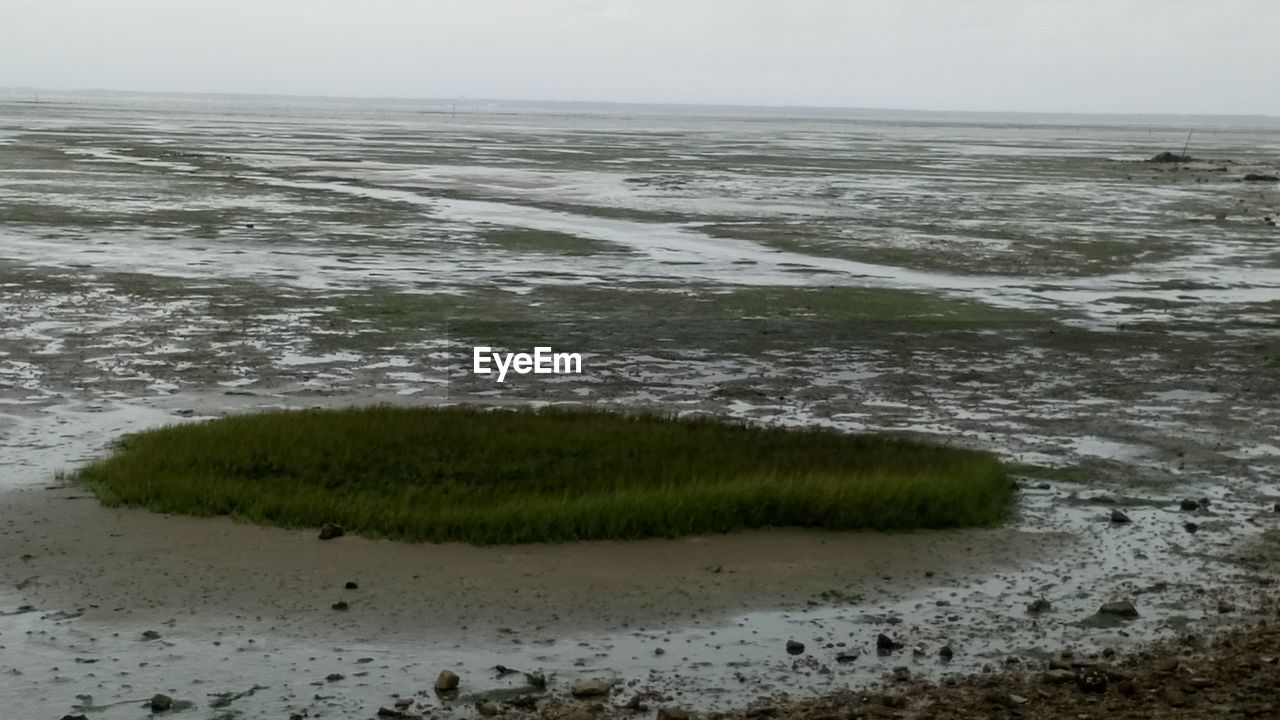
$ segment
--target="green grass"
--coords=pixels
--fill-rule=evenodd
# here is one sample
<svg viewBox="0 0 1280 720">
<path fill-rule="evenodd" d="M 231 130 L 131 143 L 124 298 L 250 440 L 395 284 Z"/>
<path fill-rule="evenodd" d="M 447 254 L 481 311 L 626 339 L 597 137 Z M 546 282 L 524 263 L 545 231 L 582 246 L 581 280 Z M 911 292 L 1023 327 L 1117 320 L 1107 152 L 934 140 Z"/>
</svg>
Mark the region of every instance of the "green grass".
<svg viewBox="0 0 1280 720">
<path fill-rule="evenodd" d="M 1014 491 L 1001 463 L 990 454 L 886 436 L 852 435 L 826 430 L 771 429 L 714 419 L 679 419 L 578 409 L 488 410 L 473 408 L 396 408 L 380 406 L 337 410 L 279 411 L 162 428 L 122 438 L 112 455 L 85 468 L 77 474 L 105 503 L 202 516 L 228 515 L 259 523 L 300 528 L 333 522 L 359 534 L 415 541 L 464 541 L 478 544 L 665 537 L 772 526 L 892 530 L 992 525 L 1006 516 Z"/>
</svg>

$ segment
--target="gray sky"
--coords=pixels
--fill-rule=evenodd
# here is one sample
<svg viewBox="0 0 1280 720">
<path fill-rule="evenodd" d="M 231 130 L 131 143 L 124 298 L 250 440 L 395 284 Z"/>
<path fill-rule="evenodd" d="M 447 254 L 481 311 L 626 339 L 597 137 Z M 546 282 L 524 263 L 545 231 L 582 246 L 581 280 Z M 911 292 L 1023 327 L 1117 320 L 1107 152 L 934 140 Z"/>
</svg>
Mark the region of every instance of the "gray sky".
<svg viewBox="0 0 1280 720">
<path fill-rule="evenodd" d="M 0 87 L 310 94 L 442 98 L 451 97 L 874 107 L 913 109 L 1075 112 L 1280 113 L 1280 0 L 200 0 L 0 0 Z"/>
</svg>

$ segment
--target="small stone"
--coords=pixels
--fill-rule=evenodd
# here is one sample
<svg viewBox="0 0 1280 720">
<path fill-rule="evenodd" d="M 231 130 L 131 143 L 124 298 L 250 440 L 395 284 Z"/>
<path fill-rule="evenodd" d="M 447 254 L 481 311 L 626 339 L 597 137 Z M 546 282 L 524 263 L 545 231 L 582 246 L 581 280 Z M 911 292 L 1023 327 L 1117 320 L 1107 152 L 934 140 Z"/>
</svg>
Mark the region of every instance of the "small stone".
<svg viewBox="0 0 1280 720">
<path fill-rule="evenodd" d="M 156 693 L 149 701 L 149 706 L 152 712 L 166 712 L 172 709 L 173 705 L 173 701 L 171 697 L 161 693 Z"/>
<path fill-rule="evenodd" d="M 1217 611 L 1221 614 L 1226 614 L 1234 612 L 1235 608 L 1233 604 L 1225 600 L 1220 600 L 1217 604 Z"/>
<path fill-rule="evenodd" d="M 349 604 L 345 601 L 341 600 L 332 604 L 331 607 L 333 610 L 340 611 L 345 611 L 349 609 Z"/>
<path fill-rule="evenodd" d="M 901 643 L 884 633 L 880 633 L 877 637 L 877 650 L 883 653 L 889 653 L 904 646 Z"/>
<path fill-rule="evenodd" d="M 162 635 L 160 633 L 154 630 L 147 630 L 142 633 L 141 636 L 143 640 L 150 641 L 159 639 Z"/>
<path fill-rule="evenodd" d="M 1185 498 L 1180 501 L 1180 509 L 1185 512 L 1194 512 L 1200 508 L 1199 502 L 1193 499 Z"/>
<path fill-rule="evenodd" d="M 847 664 L 855 661 L 861 656 L 856 652 L 842 652 L 836 655 L 836 661 L 841 664 Z"/>
<path fill-rule="evenodd" d="M 902 666 L 898 666 L 893 669 L 893 676 L 895 681 L 902 682 L 910 681 L 911 675 L 909 668 Z"/>
<path fill-rule="evenodd" d="M 1191 534 L 1197 533 L 1200 527 L 1197 523 L 1188 521 L 1189 522 L 1185 522 L 1183 526 L 1185 531 Z"/>
<path fill-rule="evenodd" d="M 500 707 L 495 703 L 485 701 L 487 702 L 481 702 L 476 705 L 476 709 L 478 714 L 484 717 L 493 717 L 499 714 L 501 711 Z"/>
<path fill-rule="evenodd" d="M 1131 520 L 1127 514 L 1118 509 L 1113 509 L 1110 514 L 1110 522 L 1117 524 L 1126 524 L 1131 522 Z"/>
<path fill-rule="evenodd" d="M 1027 612 L 1037 614 L 1045 612 L 1051 609 L 1051 603 L 1045 598 L 1041 597 L 1031 602 L 1027 607 Z"/>
<path fill-rule="evenodd" d="M 345 676 L 339 673 L 331 673 L 325 677 L 327 682 L 332 683 L 338 682 L 346 678 Z"/>
<path fill-rule="evenodd" d="M 359 588 L 358 583 L 354 581 L 347 581 L 344 585 L 344 589 L 349 590 L 355 590 Z"/>
<path fill-rule="evenodd" d="M 1102 605 L 1098 611 L 1098 614 L 1111 616 L 1128 619 L 1138 618 L 1139 614 L 1136 608 L 1132 602 L 1126 600 L 1106 603 Z"/>
<path fill-rule="evenodd" d="M 660 708 L 657 712 L 657 720 L 689 720 L 690 715 L 688 711 L 682 708 L 671 707 L 667 708 Z"/>
<path fill-rule="evenodd" d="M 1064 684 L 1076 681 L 1076 673 L 1067 669 L 1051 669 L 1042 676 L 1044 682 L 1052 684 Z"/>
<path fill-rule="evenodd" d="M 1087 670 L 1076 676 L 1077 687 L 1084 693 L 1105 693 L 1107 686 L 1107 680 L 1105 675 L 1095 670 Z"/>
<path fill-rule="evenodd" d="M 67 714 L 62 717 L 61 720 L 88 720 L 87 716 L 80 714 L 75 715 Z"/>
<path fill-rule="evenodd" d="M 786 651 L 789 655 L 797 655 L 802 654 L 805 650 L 805 645 L 801 642 L 794 640 L 788 640 L 785 645 Z"/>
<path fill-rule="evenodd" d="M 434 684 L 434 688 L 437 693 L 447 692 L 455 690 L 460 686 L 460 679 L 458 675 L 452 671 L 444 668 L 439 674 Z"/>
<path fill-rule="evenodd" d="M 1182 691 L 1172 687 L 1166 687 L 1162 692 L 1162 699 L 1169 705 L 1176 708 L 1185 707 L 1188 703 L 1188 698 Z"/>
<path fill-rule="evenodd" d="M 326 523 L 321 526 L 319 533 L 319 539 L 324 540 L 329 540 L 341 537 L 346 533 L 342 526 L 330 523 Z"/>
<path fill-rule="evenodd" d="M 577 681 L 571 686 L 571 694 L 575 697 L 579 698 L 596 697 L 602 696 L 607 694 L 611 688 L 612 682 L 597 678 L 590 678 Z"/>
<path fill-rule="evenodd" d="M 939 651 L 939 656 L 944 660 L 951 660 L 954 656 L 954 650 L 950 644 L 947 644 L 941 647 Z"/>
</svg>

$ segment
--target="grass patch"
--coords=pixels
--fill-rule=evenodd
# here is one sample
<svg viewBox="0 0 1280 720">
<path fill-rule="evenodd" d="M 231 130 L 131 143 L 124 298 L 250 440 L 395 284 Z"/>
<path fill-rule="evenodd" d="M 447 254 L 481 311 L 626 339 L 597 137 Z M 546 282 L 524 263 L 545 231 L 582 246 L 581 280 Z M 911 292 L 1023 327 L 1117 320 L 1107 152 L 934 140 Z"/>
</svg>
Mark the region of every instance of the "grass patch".
<svg viewBox="0 0 1280 720">
<path fill-rule="evenodd" d="M 163 428 L 129 436 L 119 441 L 114 453 L 77 473 L 106 504 L 201 516 L 225 515 L 284 527 L 311 527 L 332 521 L 360 534 L 415 541 L 465 541 L 479 544 L 666 537 L 772 526 L 892 530 L 992 525 L 1006 516 L 1014 491 L 1001 463 L 989 453 L 939 446 L 889 436 L 851 435 L 823 429 L 768 429 L 715 419 L 679 419 L 578 409 L 499 411 L 474 408 L 396 408 L 382 406 L 336 410 L 279 411 Z"/>
</svg>

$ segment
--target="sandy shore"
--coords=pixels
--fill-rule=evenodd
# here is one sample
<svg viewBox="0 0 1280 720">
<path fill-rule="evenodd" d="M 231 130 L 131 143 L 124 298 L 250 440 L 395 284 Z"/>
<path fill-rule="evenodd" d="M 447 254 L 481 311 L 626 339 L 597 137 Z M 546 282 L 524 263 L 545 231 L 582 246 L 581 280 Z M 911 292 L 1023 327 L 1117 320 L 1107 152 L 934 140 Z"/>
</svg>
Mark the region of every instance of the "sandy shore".
<svg viewBox="0 0 1280 720">
<path fill-rule="evenodd" d="M 548 633 L 643 627 L 684 621 L 715 622 L 757 610 L 795 607 L 826 593 L 891 596 L 964 577 L 980 577 L 1048 554 L 1068 540 L 1064 536 L 1011 529 L 893 534 L 813 532 L 782 530 L 670 540 L 486 547 L 451 544 L 406 544 L 351 536 L 320 542 L 314 530 L 293 531 L 253 526 L 226 519 L 196 519 L 104 508 L 77 487 L 56 486 L 5 493 L 3 531 L 6 558 L 0 569 L 0 584 L 22 585 L 22 600 L 43 610 L 83 610 L 86 621 L 155 623 L 180 612 L 196 620 L 224 615 L 273 618 L 273 628 L 307 636 L 334 631 L 354 633 L 374 639 L 418 631 L 449 639 L 488 634 L 507 627 L 537 627 Z M 335 614 L 330 605 L 345 598 L 354 612 Z M 357 582 L 359 591 L 344 591 L 347 581 Z"/>
</svg>

